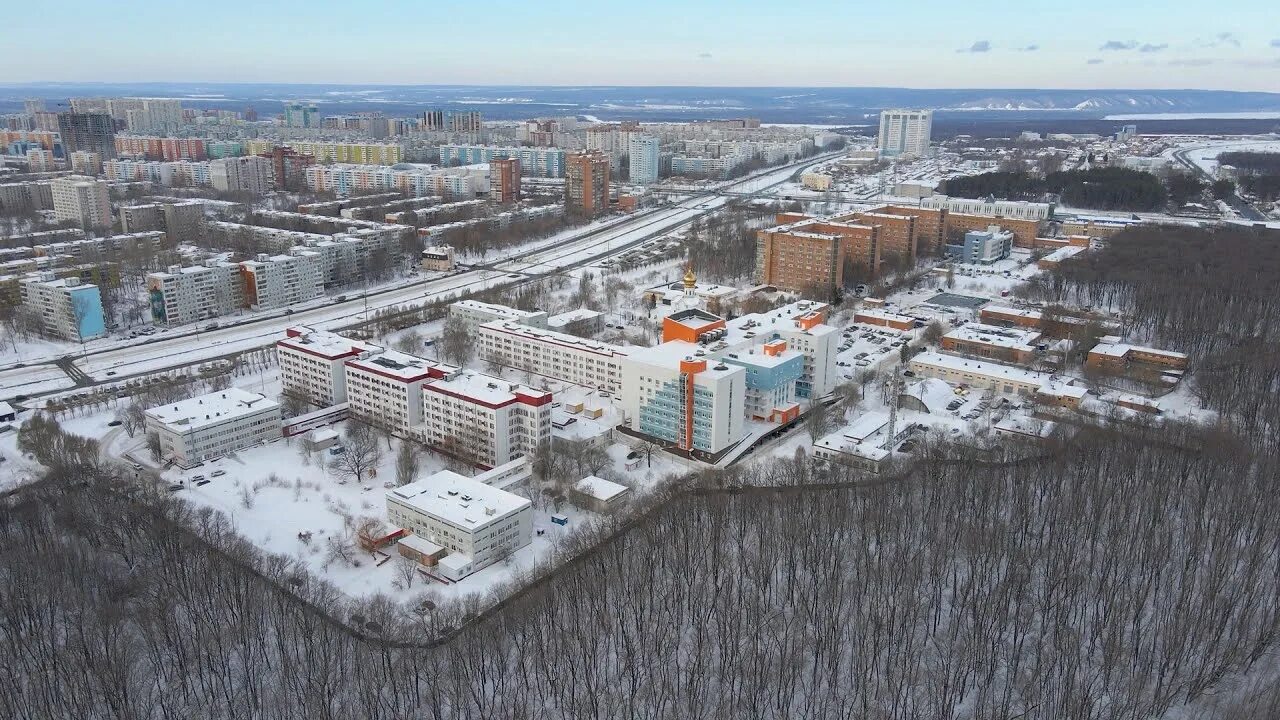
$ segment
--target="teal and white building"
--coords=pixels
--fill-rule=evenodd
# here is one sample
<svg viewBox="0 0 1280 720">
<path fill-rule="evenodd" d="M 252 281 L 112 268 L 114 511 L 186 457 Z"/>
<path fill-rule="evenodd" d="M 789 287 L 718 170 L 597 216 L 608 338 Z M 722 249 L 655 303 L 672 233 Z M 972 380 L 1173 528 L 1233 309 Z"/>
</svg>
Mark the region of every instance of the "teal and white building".
<svg viewBox="0 0 1280 720">
<path fill-rule="evenodd" d="M 22 280 L 23 305 L 37 312 L 46 331 L 64 339 L 80 342 L 101 337 L 106 334 L 105 321 L 99 288 L 94 284 L 82 282 L 76 277 L 57 279 L 50 273 L 44 273 Z"/>
</svg>

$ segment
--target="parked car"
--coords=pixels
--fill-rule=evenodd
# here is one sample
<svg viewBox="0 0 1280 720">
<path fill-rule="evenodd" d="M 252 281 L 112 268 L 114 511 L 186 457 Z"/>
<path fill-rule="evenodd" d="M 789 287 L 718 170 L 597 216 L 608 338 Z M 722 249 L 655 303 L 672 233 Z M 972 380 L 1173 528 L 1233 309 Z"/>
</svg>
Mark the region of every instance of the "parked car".
<svg viewBox="0 0 1280 720">
<path fill-rule="evenodd" d="M 222 469 L 218 469 L 211 472 L 210 475 L 212 477 L 220 477 L 225 475 L 226 471 Z"/>
<path fill-rule="evenodd" d="M 856 365 L 860 367 L 865 367 L 871 365 L 870 361 L 865 359 L 855 361 Z"/>
<path fill-rule="evenodd" d="M 122 421 L 118 420 L 113 420 L 109 422 L 108 421 L 108 426 L 111 427 L 117 427 L 122 425 Z"/>
</svg>

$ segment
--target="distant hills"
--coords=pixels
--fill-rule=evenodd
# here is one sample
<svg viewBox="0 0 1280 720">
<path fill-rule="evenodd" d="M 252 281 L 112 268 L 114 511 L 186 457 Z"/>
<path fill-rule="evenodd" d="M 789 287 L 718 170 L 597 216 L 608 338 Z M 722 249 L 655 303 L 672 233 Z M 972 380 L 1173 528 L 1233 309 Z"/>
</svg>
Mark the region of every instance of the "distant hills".
<svg viewBox="0 0 1280 720">
<path fill-rule="evenodd" d="M 957 114 L 1002 117 L 1030 117 L 1065 114 L 1082 118 L 1099 118 L 1109 114 L 1280 112 L 1280 93 L 1191 90 L 930 89 L 884 88 L 451 86 L 422 85 L 234 84 L 229 83 L 55 83 L 0 86 L 0 111 L 20 110 L 23 97 L 45 97 L 53 106 L 71 96 L 99 95 L 183 98 L 190 106 L 238 109 L 251 105 L 263 113 L 276 113 L 284 102 L 297 99 L 317 102 L 325 112 L 337 114 L 379 109 L 391 114 L 412 114 L 428 106 L 480 110 L 493 119 L 569 114 L 605 119 L 671 120 L 751 115 L 769 122 L 802 122 L 828 124 L 866 124 L 880 109 L 888 107 L 924 107 L 937 109 L 940 115 Z"/>
</svg>

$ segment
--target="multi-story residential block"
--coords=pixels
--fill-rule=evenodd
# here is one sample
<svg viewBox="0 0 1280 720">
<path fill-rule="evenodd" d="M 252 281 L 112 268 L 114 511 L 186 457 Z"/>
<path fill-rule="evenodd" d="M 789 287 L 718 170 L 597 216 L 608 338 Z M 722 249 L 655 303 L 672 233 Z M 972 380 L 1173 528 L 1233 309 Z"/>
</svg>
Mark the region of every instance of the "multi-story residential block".
<svg viewBox="0 0 1280 720">
<path fill-rule="evenodd" d="M 212 260 L 203 265 L 187 267 L 172 266 L 165 272 L 147 274 L 147 284 L 153 320 L 159 324 L 174 326 L 220 317 L 244 307 L 244 289 L 238 264 Z"/>
<path fill-rule="evenodd" d="M 208 159 L 208 141 L 203 138 L 175 137 L 164 137 L 140 135 L 121 135 L 115 137 L 115 147 L 118 155 L 157 161 L 177 161 L 181 160 L 200 161 Z"/>
<path fill-rule="evenodd" d="M 145 430 L 159 436 L 162 455 L 184 468 L 282 437 L 282 424 L 279 404 L 262 395 L 234 388 L 224 390 L 145 410 Z"/>
<path fill-rule="evenodd" d="M 566 155 L 565 209 L 569 213 L 590 216 L 609 211 L 609 192 L 610 160 L 606 154 L 595 152 L 579 152 Z"/>
<path fill-rule="evenodd" d="M 463 133 L 478 134 L 483 131 L 483 125 L 481 112 L 476 111 L 464 111 L 452 113 L 449 117 L 449 131 L 457 133 Z"/>
<path fill-rule="evenodd" d="M 283 393 L 301 397 L 321 407 L 328 407 L 347 402 L 345 362 L 367 353 L 378 352 L 381 348 L 335 334 L 298 325 L 286 331 L 287 337 L 277 342 L 276 348 Z"/>
<path fill-rule="evenodd" d="M 54 216 L 60 221 L 74 222 L 86 229 L 111 227 L 112 219 L 108 183 L 91 177 L 78 175 L 70 175 L 52 180 L 52 193 Z"/>
<path fill-rule="evenodd" d="M 122 227 L 127 234 L 146 231 L 162 231 L 176 243 L 187 243 L 202 237 L 204 233 L 204 203 L 197 200 L 192 201 L 120 206 L 119 211 Z"/>
<path fill-rule="evenodd" d="M 34 173 L 51 172 L 57 169 L 53 153 L 51 151 L 38 148 L 33 148 L 26 151 L 26 159 L 28 167 L 28 171 Z"/>
<path fill-rule="evenodd" d="M 70 167 L 71 171 L 76 174 L 95 176 L 102 173 L 102 159 L 101 155 L 95 152 L 87 151 L 76 151 L 69 154 Z"/>
<path fill-rule="evenodd" d="M 923 156 L 927 154 L 931 140 L 932 110 L 923 110 L 886 109 L 881 112 L 877 148 L 883 156 Z"/>
<path fill-rule="evenodd" d="M 46 332 L 68 340 L 80 342 L 104 336 L 106 332 L 101 295 L 98 287 L 94 284 L 81 282 L 78 277 L 57 278 L 53 273 L 46 272 L 24 279 L 21 284 L 23 306 L 36 311 Z"/>
<path fill-rule="evenodd" d="M 52 181 L 42 181 L 30 182 L 21 182 L 0 184 L 0 208 L 10 212 L 33 210 L 37 211 L 53 209 Z"/>
<path fill-rule="evenodd" d="M 240 263 L 241 273 L 244 289 L 245 302 L 251 309 L 260 310 L 280 308 L 320 297 L 324 291 L 322 262 L 319 254 L 305 250 L 291 255 L 274 255 L 260 254 L 253 260 Z"/>
<path fill-rule="evenodd" d="M 659 179 L 660 169 L 660 139 L 650 135 L 631 135 L 629 142 L 629 181 L 633 183 L 646 184 L 656 183 Z"/>
<path fill-rule="evenodd" d="M 424 131 L 444 131 L 446 128 L 444 110 L 432 110 L 424 111 L 421 122 L 420 128 Z"/>
<path fill-rule="evenodd" d="M 566 151 L 558 148 L 447 144 L 439 146 L 440 164 L 446 166 L 487 164 L 496 159 L 515 158 L 519 160 L 522 176 L 552 178 L 564 177 L 565 171 Z"/>
<path fill-rule="evenodd" d="M 58 113 L 58 131 L 61 138 L 64 154 L 78 151 L 97 152 L 103 159 L 115 157 L 115 125 L 112 116 L 105 112 L 92 112 L 82 113 L 74 111 Z"/>
<path fill-rule="evenodd" d="M 29 115 L 33 115 L 46 111 L 46 106 L 44 98 L 29 98 L 23 100 L 23 113 Z"/>
<path fill-rule="evenodd" d="M 465 200 L 489 193 L 491 184 L 490 168 L 488 164 L 441 168 L 426 166 L 419 168 L 396 168 L 380 165 L 330 165 L 311 165 L 305 169 L 306 184 L 316 191 L 330 191 L 343 196 L 359 191 L 393 190 L 417 197 L 443 197 L 453 200 Z"/>
<path fill-rule="evenodd" d="M 1035 359 L 1041 336 L 1038 331 L 1021 330 L 977 323 L 969 323 L 952 330 L 942 337 L 940 343 L 942 350 L 953 353 L 1024 365 L 1032 363 Z"/>
<path fill-rule="evenodd" d="M 500 158 L 490 161 L 490 196 L 504 204 L 519 202 L 521 198 L 521 171 L 519 158 Z"/>
<path fill-rule="evenodd" d="M 295 102 L 287 104 L 284 109 L 283 118 L 285 126 L 307 128 L 320 126 L 319 108 L 315 105 Z"/>
<path fill-rule="evenodd" d="M 419 544 L 418 555 L 435 557 L 436 569 L 449 580 L 456 582 L 508 556 L 515 551 L 530 544 L 532 535 L 532 504 L 528 499 L 444 469 L 418 481 L 388 491 L 386 497 L 387 515 L 390 522 L 414 534 L 402 542 Z"/>
<path fill-rule="evenodd" d="M 268 194 L 274 187 L 273 165 L 271 160 L 258 156 L 223 158 L 209 162 L 211 185 L 220 191 L 245 192 L 258 196 Z"/>
<path fill-rule="evenodd" d="M 524 369 L 536 374 L 591 388 L 618 393 L 622 386 L 622 359 L 628 355 L 631 349 L 586 339 L 545 328 L 545 316 L 544 327 L 532 327 L 521 322 L 498 320 L 479 325 L 477 337 L 478 354 L 482 359 L 504 366 Z"/>
<path fill-rule="evenodd" d="M 476 335 L 481 325 L 495 321 L 504 321 L 516 323 L 535 328 L 547 328 L 548 314 L 544 311 L 527 311 L 503 305 L 472 300 L 463 300 L 451 304 L 449 308 L 449 319 L 464 324 L 469 335 Z"/>
</svg>

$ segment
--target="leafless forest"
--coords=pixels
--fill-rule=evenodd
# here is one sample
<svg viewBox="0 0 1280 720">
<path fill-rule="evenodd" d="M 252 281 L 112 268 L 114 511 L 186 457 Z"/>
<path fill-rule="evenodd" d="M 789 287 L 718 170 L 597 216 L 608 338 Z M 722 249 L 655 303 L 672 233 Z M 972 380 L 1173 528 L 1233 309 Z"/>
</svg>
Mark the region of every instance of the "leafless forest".
<svg viewBox="0 0 1280 720">
<path fill-rule="evenodd" d="M 0 713 L 23 718 L 784 717 L 904 718 L 1151 718 L 1185 703 L 1219 702 L 1200 716 L 1252 718 L 1274 717 L 1280 710 L 1274 642 L 1280 625 L 1280 502 L 1276 457 L 1245 452 L 1211 437 L 1084 432 L 1074 443 L 1048 455 L 1009 460 L 927 459 L 904 480 L 869 489 L 818 488 L 686 493 L 490 615 L 468 623 L 469 607 L 423 605 L 414 621 L 401 620 L 382 602 L 352 611 L 333 592 L 284 560 L 259 557 L 216 519 L 171 505 L 130 502 L 114 491 L 56 483 L 22 496 L 0 516 L 3 568 Z M 703 478 L 703 483 L 813 484 L 830 480 L 788 460 L 729 478 Z M 1260 687 L 1236 687 L 1249 670 L 1266 682 Z M 439 647 L 405 647 L 441 636 Z M 202 542 L 177 525 L 197 527 Z"/>
</svg>

